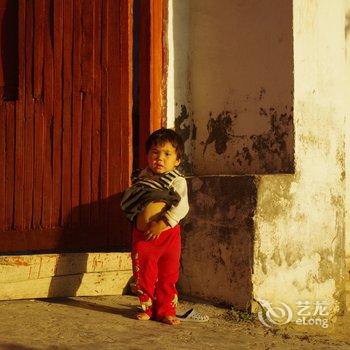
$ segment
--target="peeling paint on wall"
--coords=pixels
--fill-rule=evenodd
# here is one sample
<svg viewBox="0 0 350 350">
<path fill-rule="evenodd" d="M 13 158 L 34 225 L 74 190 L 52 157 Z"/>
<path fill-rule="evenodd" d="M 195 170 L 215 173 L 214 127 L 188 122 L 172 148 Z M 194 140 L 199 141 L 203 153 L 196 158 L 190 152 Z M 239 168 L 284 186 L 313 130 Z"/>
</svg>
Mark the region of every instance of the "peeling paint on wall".
<svg viewBox="0 0 350 350">
<path fill-rule="evenodd" d="M 193 145 L 192 144 L 196 137 L 196 127 L 193 120 L 190 115 L 189 111 L 185 105 L 180 105 L 180 112 L 175 119 L 175 130 L 182 138 L 184 142 L 185 148 L 185 153 L 181 163 L 181 169 L 184 173 L 188 175 L 192 174 L 192 167 L 191 160 L 190 156 Z"/>
<path fill-rule="evenodd" d="M 347 11 L 345 15 L 345 38 L 347 39 L 350 32 L 350 11 Z"/>
<path fill-rule="evenodd" d="M 210 118 L 207 124 L 208 136 L 207 140 L 205 142 L 203 152 L 204 156 L 206 149 L 208 145 L 214 142 L 215 148 L 216 153 L 220 155 L 226 151 L 228 142 L 230 137 L 229 132 L 231 128 L 232 124 L 232 119 L 230 111 L 224 111 L 218 115 L 216 119 L 212 118 L 212 113 L 209 114 Z"/>
<path fill-rule="evenodd" d="M 249 172 L 249 169 L 255 169 L 255 173 L 294 173 L 294 154 L 292 145 L 294 140 L 293 121 L 293 107 L 285 106 L 283 110 L 272 107 L 260 107 L 256 113 L 260 118 L 265 119 L 267 124 L 270 126 L 268 131 L 260 134 L 246 135 L 239 135 L 236 130 L 236 126 L 245 115 L 238 112 L 222 111 L 214 119 L 210 111 L 207 126 L 207 139 L 201 142 L 203 149 L 203 156 L 205 157 L 208 148 L 211 144 L 216 154 L 221 156 L 226 160 L 230 160 L 235 174 L 239 174 L 243 172 Z M 259 95 L 259 99 L 263 99 L 266 93 L 265 89 L 261 88 Z"/>
<path fill-rule="evenodd" d="M 294 173 L 294 135 L 292 115 L 293 97 L 293 50 L 292 1 L 274 2 L 267 3 L 256 0 L 247 0 L 240 6 L 237 1 L 221 0 L 220 6 L 211 0 L 190 0 L 189 4 L 190 20 L 189 25 L 190 35 L 188 56 L 189 60 L 187 80 L 183 81 L 184 87 L 188 83 L 190 87 L 189 102 L 187 107 L 191 109 L 191 118 L 196 126 L 196 137 L 192 145 L 192 165 L 194 174 L 207 175 L 235 175 L 289 173 Z"/>
<path fill-rule="evenodd" d="M 186 110 L 179 113 L 178 129 L 191 125 L 184 133 L 191 168 L 195 174 L 208 175 L 189 179 L 191 210 L 183 224 L 184 250 L 182 266 L 181 288 L 188 293 L 206 298 L 239 304 L 248 299 L 252 279 L 254 297 L 263 298 L 272 302 L 285 302 L 293 308 L 298 300 L 320 301 L 324 300 L 330 303 L 330 312 L 332 316 L 341 309 L 343 285 L 344 245 L 344 126 L 343 86 L 339 84 L 346 70 L 344 64 L 344 8 L 342 3 L 291 1 L 279 2 L 243 1 L 239 12 L 231 0 L 223 0 L 220 7 L 210 0 L 192 0 L 188 3 L 190 16 L 188 56 L 190 60 L 182 86 L 190 85 L 188 99 L 178 97 L 178 101 L 186 101 Z M 258 192 L 248 191 L 240 197 L 236 190 L 248 176 L 223 176 L 221 175 L 261 174 L 255 183 Z M 246 254 L 251 237 L 255 238 L 253 267 L 251 266 Z M 347 15 L 345 35 L 349 36 L 349 19 Z M 254 226 L 250 215 L 255 207 Z M 332 23 L 331 28 L 323 23 Z"/>
<path fill-rule="evenodd" d="M 189 124 L 185 123 L 189 121 L 190 116 L 186 106 L 185 105 L 181 105 L 181 109 L 180 114 L 176 117 L 175 122 L 175 129 L 181 136 L 184 142 L 185 142 L 190 139 L 191 128 Z"/>
<path fill-rule="evenodd" d="M 276 173 L 276 164 L 279 173 L 294 173 L 294 163 L 293 152 L 291 152 L 287 145 L 293 142 L 294 138 L 293 131 L 293 107 L 285 106 L 285 111 L 280 112 L 272 106 L 267 110 L 261 107 L 259 113 L 261 117 L 270 119 L 270 130 L 266 133 L 259 135 L 254 135 L 250 136 L 250 140 L 252 140 L 252 150 L 258 158 L 261 167 L 268 173 Z M 253 157 L 251 157 L 250 162 Z"/>
<path fill-rule="evenodd" d="M 217 302 L 223 302 L 241 309 L 249 308 L 252 290 L 251 279 L 252 269 L 254 226 L 253 218 L 256 205 L 256 184 L 253 177 L 247 176 L 231 177 L 227 176 L 219 177 L 192 177 L 188 179 L 189 191 L 189 200 L 191 204 L 190 212 L 182 224 L 183 236 L 182 268 L 179 286 L 182 293 L 189 294 Z"/>
</svg>

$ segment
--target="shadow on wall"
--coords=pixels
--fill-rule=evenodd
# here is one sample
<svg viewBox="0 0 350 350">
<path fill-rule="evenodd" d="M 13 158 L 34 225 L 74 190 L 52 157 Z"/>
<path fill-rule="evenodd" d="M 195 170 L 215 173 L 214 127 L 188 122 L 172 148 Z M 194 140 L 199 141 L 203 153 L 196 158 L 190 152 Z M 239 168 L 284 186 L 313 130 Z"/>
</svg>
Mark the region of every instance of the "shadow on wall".
<svg viewBox="0 0 350 350">
<path fill-rule="evenodd" d="M 49 288 L 48 297 L 52 297 L 75 296 L 81 285 L 84 275 L 87 271 L 88 252 L 121 252 L 130 250 L 131 242 L 131 229 L 126 233 L 125 228 L 129 227 L 127 220 L 120 211 L 120 200 L 123 193 L 118 193 L 106 199 L 94 202 L 90 204 L 82 205 L 73 209 L 70 216 L 67 220 L 67 225 L 64 229 L 56 246 L 55 252 L 59 252 L 61 254 L 58 259 L 55 268 L 55 272 Z M 83 225 L 80 223 L 87 214 L 90 218 L 90 222 Z M 64 253 L 77 253 L 73 260 L 70 254 Z"/>
<path fill-rule="evenodd" d="M 192 177 L 188 179 L 189 191 L 190 211 L 182 224 L 183 232 L 182 236 L 183 244 L 179 289 L 183 294 L 198 297 L 218 303 L 222 303 L 233 306 L 239 309 L 249 309 L 252 298 L 252 279 L 253 257 L 254 225 L 253 217 L 256 206 L 257 187 L 253 176 L 222 176 L 220 177 Z"/>
</svg>

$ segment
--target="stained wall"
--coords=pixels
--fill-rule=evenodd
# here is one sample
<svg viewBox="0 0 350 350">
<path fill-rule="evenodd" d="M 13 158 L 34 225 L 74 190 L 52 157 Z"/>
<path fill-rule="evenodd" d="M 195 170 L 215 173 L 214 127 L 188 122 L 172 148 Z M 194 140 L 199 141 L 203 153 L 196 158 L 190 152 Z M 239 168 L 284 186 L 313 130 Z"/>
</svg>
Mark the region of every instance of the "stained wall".
<svg viewBox="0 0 350 350">
<path fill-rule="evenodd" d="M 187 165 L 187 170 L 199 175 L 224 174 L 293 173 L 293 75 L 292 2 L 271 0 L 263 1 L 254 0 L 242 1 L 221 0 L 219 7 L 216 1 L 208 0 L 193 0 L 187 1 L 172 1 L 172 16 L 175 29 L 172 34 L 174 49 L 174 65 L 176 73 L 173 84 L 173 104 L 175 114 L 176 128 L 182 132 L 188 143 L 187 148 L 191 156 Z"/>
<path fill-rule="evenodd" d="M 241 309 L 245 309 L 250 306 L 253 290 L 252 279 L 253 257 L 254 215 L 256 209 L 257 187 L 253 177 L 249 176 L 198 176 L 188 178 L 190 204 L 191 208 L 189 214 L 182 223 L 182 244 L 183 248 L 182 255 L 180 287 L 182 293 L 210 300 L 217 303 L 225 303 Z"/>
<path fill-rule="evenodd" d="M 308 2 L 298 0 L 293 2 L 294 64 L 294 117 L 295 139 L 295 175 L 283 175 L 261 176 L 257 196 L 257 209 L 255 215 L 255 227 L 253 293 L 256 298 L 262 298 L 274 302 L 285 302 L 296 310 L 298 301 L 308 301 L 312 304 L 318 301 L 325 301 L 329 304 L 328 312 L 332 315 L 342 311 L 344 304 L 343 295 L 344 281 L 345 185 L 345 162 L 344 133 L 346 108 L 345 103 L 344 7 L 343 2 L 316 1 Z"/>
<path fill-rule="evenodd" d="M 345 0 L 345 57 L 346 63 L 345 72 L 344 76 L 346 80 L 346 107 L 346 117 L 345 136 L 346 158 L 345 164 L 346 168 L 346 190 L 347 188 L 346 197 L 346 229 L 345 244 L 346 256 L 350 261 L 350 176 L 348 176 L 350 173 L 350 0 Z"/>
<path fill-rule="evenodd" d="M 173 1 L 173 5 L 174 83 L 168 88 L 173 94 L 173 116 L 168 115 L 169 126 L 180 132 L 186 141 L 185 171 L 193 176 L 188 178 L 191 207 L 189 216 L 184 223 L 184 243 L 180 287 L 184 293 L 221 301 L 242 308 L 244 303 L 240 296 L 247 278 L 251 280 L 251 297 L 276 303 L 285 302 L 295 311 L 299 300 L 314 302 L 323 300 L 328 303 L 330 316 L 339 313 L 344 306 L 345 244 L 345 92 L 345 11 L 343 2 L 313 1 L 223 1 L 219 3 L 210 0 L 185 2 Z M 247 255 L 244 268 L 237 262 L 236 253 L 244 251 Z M 176 26 L 177 15 L 182 18 L 186 17 L 185 26 Z M 184 31 L 187 35 L 180 49 L 176 47 Z M 248 230 L 246 223 L 253 219 L 253 226 Z M 237 185 L 243 192 L 236 197 Z M 225 233 L 224 241 L 221 232 Z"/>
</svg>

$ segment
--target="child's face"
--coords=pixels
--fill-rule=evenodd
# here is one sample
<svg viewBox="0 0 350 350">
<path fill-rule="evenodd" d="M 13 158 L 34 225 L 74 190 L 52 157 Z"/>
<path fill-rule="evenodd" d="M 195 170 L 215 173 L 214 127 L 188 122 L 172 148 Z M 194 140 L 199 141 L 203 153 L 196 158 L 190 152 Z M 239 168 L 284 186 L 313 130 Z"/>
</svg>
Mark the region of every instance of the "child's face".
<svg viewBox="0 0 350 350">
<path fill-rule="evenodd" d="M 149 150 L 147 158 L 148 158 L 148 165 L 151 170 L 156 174 L 161 174 L 170 171 L 174 170 L 180 163 L 180 161 L 177 157 L 176 149 L 172 145 L 170 142 L 165 142 L 164 144 L 152 145 L 151 149 Z"/>
</svg>

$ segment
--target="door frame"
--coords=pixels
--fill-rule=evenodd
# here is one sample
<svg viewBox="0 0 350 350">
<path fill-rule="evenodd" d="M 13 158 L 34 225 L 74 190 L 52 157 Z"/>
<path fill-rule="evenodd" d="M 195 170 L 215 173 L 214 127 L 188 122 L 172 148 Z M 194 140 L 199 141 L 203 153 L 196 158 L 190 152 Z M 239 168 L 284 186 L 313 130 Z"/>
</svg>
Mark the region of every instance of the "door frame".
<svg viewBox="0 0 350 350">
<path fill-rule="evenodd" d="M 139 155 L 139 162 L 138 167 L 142 167 L 146 166 L 147 162 L 144 145 L 150 133 L 160 128 L 165 126 L 166 108 L 166 91 L 167 63 L 168 57 L 167 48 L 166 33 L 168 6 L 168 0 L 140 0 L 140 28 L 139 41 L 140 45 L 139 58 L 139 74 L 140 88 L 139 99 L 140 103 L 139 108 L 140 115 L 139 122 L 139 149 L 137 151 Z"/>
</svg>

